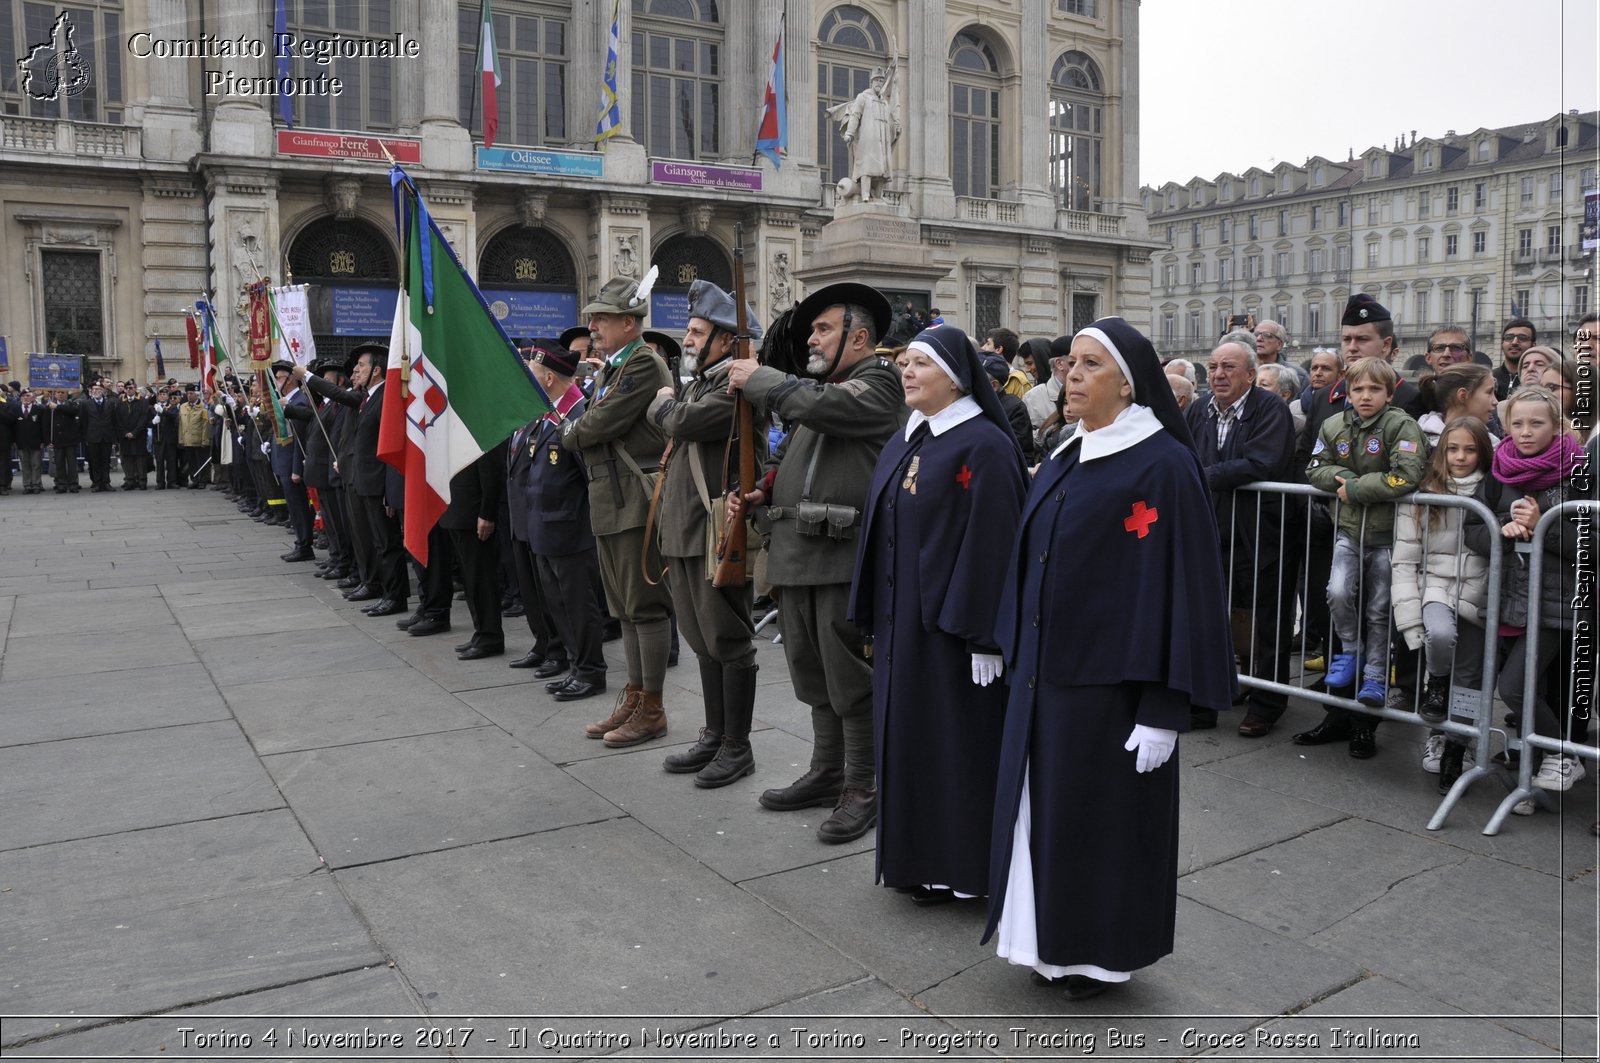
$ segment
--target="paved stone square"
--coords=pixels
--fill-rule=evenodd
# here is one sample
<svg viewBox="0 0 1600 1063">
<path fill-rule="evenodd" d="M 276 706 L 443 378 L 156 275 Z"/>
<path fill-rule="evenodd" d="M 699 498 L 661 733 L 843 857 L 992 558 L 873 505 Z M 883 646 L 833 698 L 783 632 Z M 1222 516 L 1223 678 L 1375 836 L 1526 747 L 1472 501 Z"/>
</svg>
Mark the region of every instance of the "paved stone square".
<svg viewBox="0 0 1600 1063">
<path fill-rule="evenodd" d="M 1423 730 L 1385 724 L 1374 761 L 1351 761 L 1341 745 L 1302 750 L 1287 741 L 1320 713 L 1300 702 L 1266 740 L 1239 739 L 1230 726 L 1185 737 L 1177 951 L 1119 991 L 1075 1005 L 979 945 L 984 913 L 975 904 L 926 909 L 872 883 L 872 837 L 834 848 L 814 839 L 825 808 L 778 815 L 756 805 L 759 790 L 791 781 L 809 764 L 809 717 L 790 690 L 781 646 L 761 643 L 754 776 L 712 792 L 660 770 L 662 755 L 696 736 L 698 677 L 691 658 L 668 674 L 668 739 L 616 752 L 582 736 L 581 725 L 609 711 L 609 697 L 563 706 L 507 660 L 527 647 L 522 620 L 507 620 L 510 656 L 459 663 L 451 634 L 416 640 L 359 612 L 307 566 L 280 563 L 288 536 L 248 521 L 214 491 L 0 498 L 0 1056 L 195 1058 L 937 1058 L 948 1057 L 1595 1059 L 1596 1037 L 1597 790 L 1592 774 L 1549 812 L 1510 820 L 1496 838 L 1479 833 L 1505 789 L 1480 781 L 1438 833 L 1424 828 L 1439 799 L 1417 763 Z M 276 1045 L 184 1042 L 183 1028 L 238 1037 L 279 1031 Z M 404 1050 L 354 1047 L 396 1035 Z M 288 1043 L 303 1027 L 322 1041 Z"/>
</svg>

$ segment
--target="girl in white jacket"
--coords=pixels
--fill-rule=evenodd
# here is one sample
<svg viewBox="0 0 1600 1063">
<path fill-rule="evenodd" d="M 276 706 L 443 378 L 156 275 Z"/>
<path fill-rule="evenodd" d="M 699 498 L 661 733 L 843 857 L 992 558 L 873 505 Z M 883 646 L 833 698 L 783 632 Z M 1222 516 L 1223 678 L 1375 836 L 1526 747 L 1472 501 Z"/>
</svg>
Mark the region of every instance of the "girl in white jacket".
<svg viewBox="0 0 1600 1063">
<path fill-rule="evenodd" d="M 1466 549 L 1462 536 L 1463 521 L 1473 519 L 1464 510 L 1408 504 L 1398 506 L 1393 550 L 1391 599 L 1396 626 L 1412 650 L 1422 649 L 1428 678 L 1417 714 L 1430 723 L 1441 723 L 1448 715 L 1450 684 L 1474 690 L 1481 689 L 1485 632 L 1481 622 L 1488 595 L 1488 559 Z M 1471 497 L 1492 463 L 1492 444 L 1486 425 L 1475 417 L 1461 416 L 1444 425 L 1420 491 Z M 1432 734 L 1424 751 L 1424 768 L 1429 768 L 1431 746 L 1438 749 L 1439 792 L 1447 793 L 1463 770 L 1467 748 L 1455 735 Z"/>
</svg>

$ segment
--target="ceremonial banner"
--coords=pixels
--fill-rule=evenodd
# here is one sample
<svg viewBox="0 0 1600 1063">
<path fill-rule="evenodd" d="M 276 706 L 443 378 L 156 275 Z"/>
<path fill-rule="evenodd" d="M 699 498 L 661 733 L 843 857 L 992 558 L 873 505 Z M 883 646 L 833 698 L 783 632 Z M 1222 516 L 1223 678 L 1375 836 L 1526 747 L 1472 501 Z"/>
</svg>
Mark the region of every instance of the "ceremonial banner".
<svg viewBox="0 0 1600 1063">
<path fill-rule="evenodd" d="M 768 158 L 776 169 L 781 167 L 781 158 L 787 152 L 786 93 L 784 66 L 784 39 L 786 24 L 786 11 L 780 19 L 780 27 L 772 58 L 772 70 L 767 85 L 756 138 L 756 151 Z"/>
<path fill-rule="evenodd" d="M 391 172 L 400 239 L 407 252 L 392 328 L 377 452 L 379 458 L 403 473 L 405 485 L 404 542 L 407 549 L 422 564 L 428 564 L 427 534 L 449 505 L 451 478 L 524 425 L 554 408 L 433 222 L 409 178 L 397 165 Z"/>
<path fill-rule="evenodd" d="M 185 316 L 186 337 L 189 354 L 189 369 L 200 369 L 200 331 L 193 316 Z"/>
<path fill-rule="evenodd" d="M 251 369 L 264 369 L 271 363 L 273 355 L 271 313 L 267 288 L 263 282 L 250 286 L 248 304 L 247 360 Z"/>
<path fill-rule="evenodd" d="M 502 82 L 494 33 L 493 18 L 489 0 L 482 0 L 480 16 L 480 34 L 479 65 L 481 72 L 481 90 L 483 110 L 482 121 L 484 146 L 492 148 L 496 138 L 498 126 L 498 111 L 497 88 Z"/>
<path fill-rule="evenodd" d="M 616 1 L 614 5 L 603 77 L 601 110 L 595 133 L 595 141 L 598 146 L 619 131 L 621 123 L 617 69 L 620 49 L 620 0 Z"/>
<path fill-rule="evenodd" d="M 315 344 L 312 336 L 306 285 L 275 287 L 272 291 L 273 303 L 277 314 L 278 334 L 275 338 L 274 358 L 291 361 L 299 365 L 309 365 L 315 358 Z"/>
</svg>

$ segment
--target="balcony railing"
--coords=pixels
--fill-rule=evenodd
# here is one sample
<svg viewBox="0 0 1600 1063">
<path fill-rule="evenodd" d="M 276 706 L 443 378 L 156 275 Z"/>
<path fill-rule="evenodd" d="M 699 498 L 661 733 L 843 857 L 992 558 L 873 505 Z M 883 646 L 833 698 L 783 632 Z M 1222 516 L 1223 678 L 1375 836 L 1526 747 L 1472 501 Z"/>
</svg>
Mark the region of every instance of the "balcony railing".
<svg viewBox="0 0 1600 1063">
<path fill-rule="evenodd" d="M 138 159 L 141 155 L 140 131 L 135 127 L 109 124 L 4 116 L 0 116 L 0 149 L 14 151 L 37 152 L 68 156 L 78 155 Z"/>
<path fill-rule="evenodd" d="M 874 199 L 880 199 L 885 203 L 903 214 L 906 201 L 906 192 L 887 189 L 879 189 L 874 192 Z M 837 188 L 833 185 L 823 183 L 820 207 L 831 210 L 837 206 Z"/>
<path fill-rule="evenodd" d="M 1120 215 L 1103 214 L 1081 211 L 1058 209 L 1056 227 L 1059 231 L 1089 235 L 1117 237 L 1121 235 L 1122 219 Z"/>
<path fill-rule="evenodd" d="M 1017 224 L 1021 217 L 1020 204 L 1006 201 L 968 197 L 956 197 L 958 220 L 987 222 L 991 221 L 1000 224 Z"/>
</svg>

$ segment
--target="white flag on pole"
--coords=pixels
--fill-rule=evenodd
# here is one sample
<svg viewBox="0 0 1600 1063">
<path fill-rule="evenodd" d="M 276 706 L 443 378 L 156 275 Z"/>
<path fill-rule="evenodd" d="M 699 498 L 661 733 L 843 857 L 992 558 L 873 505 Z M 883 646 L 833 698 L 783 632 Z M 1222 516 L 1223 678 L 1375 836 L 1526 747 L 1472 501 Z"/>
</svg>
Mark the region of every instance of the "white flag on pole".
<svg viewBox="0 0 1600 1063">
<path fill-rule="evenodd" d="M 275 340 L 274 358 L 293 362 L 300 365 L 308 365 L 315 359 L 315 347 L 310 324 L 307 294 L 304 284 L 273 288 L 273 294 L 281 334 Z"/>
</svg>

